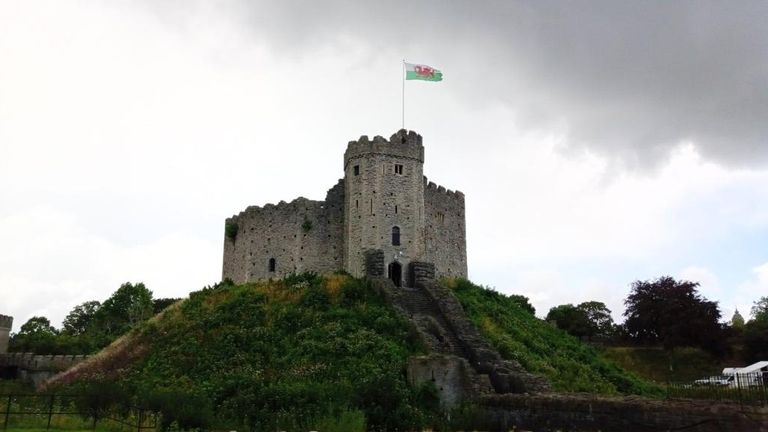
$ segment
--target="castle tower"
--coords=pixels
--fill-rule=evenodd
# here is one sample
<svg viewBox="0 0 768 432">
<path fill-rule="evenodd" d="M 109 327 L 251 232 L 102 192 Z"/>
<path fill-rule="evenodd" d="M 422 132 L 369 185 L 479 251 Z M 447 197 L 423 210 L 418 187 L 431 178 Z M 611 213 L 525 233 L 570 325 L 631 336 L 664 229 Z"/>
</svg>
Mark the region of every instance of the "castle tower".
<svg viewBox="0 0 768 432">
<path fill-rule="evenodd" d="M 383 252 L 385 272 L 397 284 L 404 283 L 409 263 L 423 259 L 425 254 L 424 178 L 423 174 L 424 152 L 421 136 L 412 131 L 400 130 L 389 139 L 377 136 L 370 141 L 366 135 L 355 141 L 349 142 L 344 158 L 345 207 L 344 212 L 344 270 L 359 278 L 365 274 L 365 251 L 376 250 Z"/>
<path fill-rule="evenodd" d="M 12 326 L 13 318 L 10 316 L 0 315 L 0 354 L 4 354 L 7 353 L 9 341 L 9 337 Z"/>
</svg>

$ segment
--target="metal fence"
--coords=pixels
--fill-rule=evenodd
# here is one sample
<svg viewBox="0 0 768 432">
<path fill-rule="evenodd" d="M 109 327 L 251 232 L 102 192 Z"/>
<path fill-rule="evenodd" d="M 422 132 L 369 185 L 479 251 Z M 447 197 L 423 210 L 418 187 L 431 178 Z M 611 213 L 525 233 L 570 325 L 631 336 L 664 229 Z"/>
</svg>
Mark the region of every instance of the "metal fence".
<svg viewBox="0 0 768 432">
<path fill-rule="evenodd" d="M 740 374 L 721 376 L 715 376 L 704 379 L 697 380 L 691 383 L 667 383 L 667 398 L 674 399 L 680 398 L 693 399 L 702 399 L 737 402 L 741 404 L 767 406 L 768 402 L 768 372 L 758 372 L 756 373 Z"/>
<path fill-rule="evenodd" d="M 157 415 L 151 411 L 137 407 L 128 407 L 107 411 L 87 409 L 88 404 L 84 396 L 72 395 L 42 394 L 0 394 L 0 419 L 2 419 L 2 430 L 13 428 L 77 429 L 79 430 L 88 429 L 94 430 L 101 429 L 133 431 L 157 430 Z"/>
</svg>

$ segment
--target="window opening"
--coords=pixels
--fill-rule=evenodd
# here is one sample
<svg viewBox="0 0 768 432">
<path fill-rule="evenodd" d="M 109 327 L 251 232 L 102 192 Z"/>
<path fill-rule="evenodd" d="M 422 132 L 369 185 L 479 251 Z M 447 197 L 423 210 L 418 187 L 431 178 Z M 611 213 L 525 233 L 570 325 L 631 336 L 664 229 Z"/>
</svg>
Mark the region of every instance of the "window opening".
<svg viewBox="0 0 768 432">
<path fill-rule="evenodd" d="M 395 212 L 397 215 L 398 211 L 398 207 L 399 206 L 395 205 Z"/>
<path fill-rule="evenodd" d="M 276 262 L 275 258 L 271 258 L 269 259 L 268 268 L 269 272 L 275 272 L 276 270 Z"/>
<path fill-rule="evenodd" d="M 396 246 L 400 246 L 401 245 L 400 236 L 400 228 L 396 226 L 392 228 L 392 245 Z"/>
<path fill-rule="evenodd" d="M 403 165 L 401 164 L 395 164 L 395 173 L 398 174 L 402 175 L 403 173 Z"/>
<path fill-rule="evenodd" d="M 355 165 L 353 169 L 355 177 L 356 176 L 360 175 L 359 174 L 359 165 Z"/>
</svg>

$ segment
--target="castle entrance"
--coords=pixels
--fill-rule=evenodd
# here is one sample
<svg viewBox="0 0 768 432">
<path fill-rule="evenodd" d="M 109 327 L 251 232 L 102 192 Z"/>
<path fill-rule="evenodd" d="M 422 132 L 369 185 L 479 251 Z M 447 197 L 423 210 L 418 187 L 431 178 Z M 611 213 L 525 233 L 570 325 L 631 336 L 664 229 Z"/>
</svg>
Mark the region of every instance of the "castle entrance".
<svg viewBox="0 0 768 432">
<path fill-rule="evenodd" d="M 388 265 L 388 277 L 392 280 L 396 287 L 402 287 L 402 267 L 400 263 L 396 261 L 393 262 Z"/>
</svg>

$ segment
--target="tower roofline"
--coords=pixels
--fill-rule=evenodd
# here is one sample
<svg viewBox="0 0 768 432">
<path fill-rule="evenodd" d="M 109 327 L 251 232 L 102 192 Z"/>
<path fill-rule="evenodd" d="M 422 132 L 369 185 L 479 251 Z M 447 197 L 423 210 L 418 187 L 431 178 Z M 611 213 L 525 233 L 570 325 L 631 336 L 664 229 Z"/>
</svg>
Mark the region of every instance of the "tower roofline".
<svg viewBox="0 0 768 432">
<path fill-rule="evenodd" d="M 361 136 L 358 140 L 349 142 L 344 155 L 344 166 L 346 170 L 349 160 L 369 155 L 377 154 L 414 159 L 422 163 L 424 162 L 424 149 L 421 136 L 415 132 L 402 129 L 391 136 L 389 140 L 377 135 L 372 140 L 366 135 Z"/>
</svg>

